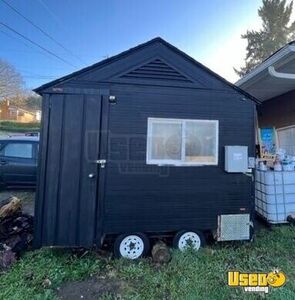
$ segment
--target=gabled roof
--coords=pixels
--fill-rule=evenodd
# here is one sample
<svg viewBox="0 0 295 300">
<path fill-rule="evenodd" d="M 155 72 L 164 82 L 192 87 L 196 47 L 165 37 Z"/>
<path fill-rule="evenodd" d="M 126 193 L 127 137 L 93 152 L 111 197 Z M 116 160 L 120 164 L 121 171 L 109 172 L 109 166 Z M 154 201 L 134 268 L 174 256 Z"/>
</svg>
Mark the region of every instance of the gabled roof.
<svg viewBox="0 0 295 300">
<path fill-rule="evenodd" d="M 119 54 L 106 59 L 92 65 L 50 82 L 43 85 L 33 90 L 37 93 L 42 94 L 42 91 L 46 89 L 65 82 L 89 72 L 96 69 L 104 67 L 110 64 L 120 60 L 137 52 L 138 51 L 148 47 L 153 44 L 159 43 L 165 46 L 172 51 L 177 54 L 181 56 L 186 60 L 190 62 L 210 75 L 222 83 L 257 103 L 260 102 L 254 97 L 233 84 L 229 82 L 219 75 L 214 72 L 191 57 L 185 53 L 169 43 L 160 37 L 156 37 L 156 38 L 132 48 Z"/>
</svg>

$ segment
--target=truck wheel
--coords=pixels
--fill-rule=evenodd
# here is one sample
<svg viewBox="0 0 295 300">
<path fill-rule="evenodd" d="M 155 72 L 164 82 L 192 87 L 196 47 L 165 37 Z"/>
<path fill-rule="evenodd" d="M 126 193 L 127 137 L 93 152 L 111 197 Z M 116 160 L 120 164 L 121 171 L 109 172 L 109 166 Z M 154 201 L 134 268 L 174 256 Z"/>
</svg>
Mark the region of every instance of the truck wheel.
<svg viewBox="0 0 295 300">
<path fill-rule="evenodd" d="M 205 245 L 205 239 L 203 233 L 198 231 L 188 231 L 182 230 L 184 231 L 179 231 L 175 236 L 173 240 L 173 246 L 181 251 L 185 251 L 186 249 L 190 247 L 195 250 L 197 251 L 202 247 Z"/>
<path fill-rule="evenodd" d="M 149 240 L 147 236 L 145 234 L 139 233 L 135 233 L 137 234 L 123 234 L 117 237 L 114 244 L 114 254 L 116 258 L 124 257 L 125 258 L 133 260 L 145 256 L 149 252 L 150 246 Z"/>
</svg>

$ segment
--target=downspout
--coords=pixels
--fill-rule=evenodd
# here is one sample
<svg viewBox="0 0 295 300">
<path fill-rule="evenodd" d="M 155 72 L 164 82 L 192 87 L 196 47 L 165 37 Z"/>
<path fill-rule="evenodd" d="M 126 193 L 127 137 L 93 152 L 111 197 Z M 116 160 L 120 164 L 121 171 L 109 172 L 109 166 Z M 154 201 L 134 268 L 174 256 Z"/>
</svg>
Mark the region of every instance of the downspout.
<svg viewBox="0 0 295 300">
<path fill-rule="evenodd" d="M 283 79 L 295 79 L 295 74 L 290 73 L 286 73 L 278 72 L 275 70 L 274 66 L 269 66 L 268 69 L 269 74 L 273 77 Z"/>
</svg>

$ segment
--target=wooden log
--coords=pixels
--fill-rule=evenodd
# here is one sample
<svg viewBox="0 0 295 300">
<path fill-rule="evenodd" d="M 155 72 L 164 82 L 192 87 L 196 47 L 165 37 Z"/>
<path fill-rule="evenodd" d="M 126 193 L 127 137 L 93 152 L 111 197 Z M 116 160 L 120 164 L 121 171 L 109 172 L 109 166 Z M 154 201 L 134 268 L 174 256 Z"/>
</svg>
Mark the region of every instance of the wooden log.
<svg viewBox="0 0 295 300">
<path fill-rule="evenodd" d="M 21 200 L 16 197 L 10 197 L 10 201 L 6 204 L 1 207 L 0 210 L 0 220 L 6 217 L 11 216 L 21 211 L 22 206 L 21 204 Z"/>
<path fill-rule="evenodd" d="M 171 254 L 169 249 L 164 242 L 160 241 L 153 246 L 152 251 L 152 257 L 154 262 L 159 263 L 168 263 L 171 259 Z"/>
<path fill-rule="evenodd" d="M 11 197 L 6 200 L 1 202 L 0 209 L 0 270 L 10 267 L 16 260 L 17 257 L 19 257 L 20 253 L 28 249 L 32 243 L 33 235 L 33 217 L 29 215 L 22 213 L 22 207 L 21 200 L 16 197 Z"/>
<path fill-rule="evenodd" d="M 0 208 L 5 205 L 9 203 L 11 199 L 11 197 L 5 199 L 1 199 L 0 202 Z"/>
</svg>

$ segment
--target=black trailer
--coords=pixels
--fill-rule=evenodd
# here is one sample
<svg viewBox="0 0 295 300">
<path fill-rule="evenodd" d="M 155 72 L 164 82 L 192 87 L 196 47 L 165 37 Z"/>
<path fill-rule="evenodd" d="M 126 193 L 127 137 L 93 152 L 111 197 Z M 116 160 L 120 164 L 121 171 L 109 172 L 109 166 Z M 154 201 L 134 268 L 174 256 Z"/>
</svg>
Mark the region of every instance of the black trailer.
<svg viewBox="0 0 295 300">
<path fill-rule="evenodd" d="M 174 242 L 181 250 L 189 243 L 198 248 L 203 242 L 203 232 L 211 232 L 217 240 L 241 240 L 250 238 L 251 217 L 253 202 L 251 173 L 248 167 L 248 159 L 255 156 L 255 99 L 162 39 L 156 38 L 148 42 L 74 73 L 44 85 L 35 90 L 43 97 L 42 123 L 39 179 L 36 204 L 35 246 L 100 247 L 106 237 L 116 238 L 115 251 L 121 255 L 132 258 L 136 258 L 147 251 L 149 236 L 174 235 Z"/>
</svg>

